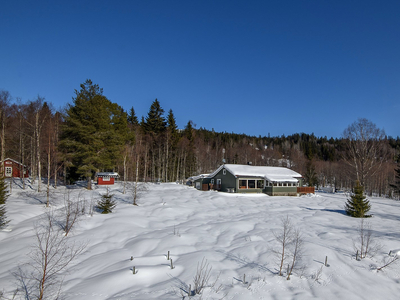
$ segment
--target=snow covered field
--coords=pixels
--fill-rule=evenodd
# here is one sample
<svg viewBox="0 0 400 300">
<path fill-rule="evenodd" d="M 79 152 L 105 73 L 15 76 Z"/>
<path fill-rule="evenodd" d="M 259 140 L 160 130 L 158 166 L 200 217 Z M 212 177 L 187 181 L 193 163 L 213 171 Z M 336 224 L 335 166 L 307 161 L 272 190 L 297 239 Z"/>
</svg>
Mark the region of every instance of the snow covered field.
<svg viewBox="0 0 400 300">
<path fill-rule="evenodd" d="M 373 258 L 356 261 L 352 241 L 358 237 L 357 230 L 360 221 L 346 216 L 343 209 L 347 196 L 342 194 L 322 194 L 298 197 L 270 197 L 263 194 L 247 195 L 197 191 L 190 187 L 174 184 L 149 184 L 147 193 L 138 200 L 139 206 L 133 206 L 128 194 L 122 194 L 122 186 L 118 184 L 111 188 L 118 205 L 112 214 L 104 215 L 97 212 L 92 216 L 83 216 L 68 236 L 71 241 L 87 241 L 86 250 L 71 263 L 65 275 L 63 288 L 65 299 L 181 299 L 196 274 L 197 266 L 204 258 L 212 269 L 209 286 L 217 280 L 216 285 L 205 288 L 201 299 L 400 299 L 400 263 L 378 272 L 376 268 L 382 266 L 382 260 L 388 257 L 389 250 L 400 249 L 400 202 L 381 198 L 370 198 L 373 217 L 366 220 L 371 224 L 373 236 L 383 247 Z M 12 273 L 20 265 L 27 262 L 29 252 L 35 241 L 33 224 L 47 210 L 43 203 L 47 200 L 44 193 L 39 194 L 32 189 L 20 190 L 14 184 L 13 193 L 9 198 L 7 204 L 10 231 L 0 231 L 0 289 L 8 293 L 18 287 Z M 280 247 L 273 234 L 281 229 L 281 219 L 287 215 L 304 236 L 304 255 L 301 263 L 306 266 L 301 275 L 299 270 L 289 279 L 277 275 L 278 265 L 276 257 L 272 250 Z M 105 187 L 99 187 L 92 191 L 81 189 L 70 189 L 72 198 L 79 196 L 88 200 L 105 193 Z M 52 209 L 62 208 L 66 188 L 60 187 L 52 192 Z M 169 250 L 173 263 L 173 270 L 166 257 Z M 139 273 L 132 274 L 133 265 Z M 323 266 L 327 255 L 328 267 Z M 191 299 L 201 298 L 197 295 Z M 320 276 L 315 275 L 321 270 Z"/>
</svg>

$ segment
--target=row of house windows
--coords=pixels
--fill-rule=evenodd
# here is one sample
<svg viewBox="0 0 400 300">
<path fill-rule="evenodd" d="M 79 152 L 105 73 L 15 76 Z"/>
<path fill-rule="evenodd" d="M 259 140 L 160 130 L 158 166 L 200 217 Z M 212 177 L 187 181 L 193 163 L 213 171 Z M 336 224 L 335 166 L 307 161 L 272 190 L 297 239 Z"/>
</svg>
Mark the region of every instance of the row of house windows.
<svg viewBox="0 0 400 300">
<path fill-rule="evenodd" d="M 252 189 L 256 188 L 261 189 L 264 187 L 264 181 L 262 180 L 253 180 L 241 179 L 243 180 L 239 180 L 239 188 L 242 189 Z"/>
<path fill-rule="evenodd" d="M 264 180 L 256 180 L 250 179 L 252 180 L 246 179 L 240 179 L 239 182 L 239 188 L 242 189 L 253 189 L 255 188 L 260 189 L 264 188 Z M 298 183 L 282 182 L 274 182 L 274 183 L 266 181 L 266 186 L 287 187 L 293 187 L 298 186 Z"/>
</svg>

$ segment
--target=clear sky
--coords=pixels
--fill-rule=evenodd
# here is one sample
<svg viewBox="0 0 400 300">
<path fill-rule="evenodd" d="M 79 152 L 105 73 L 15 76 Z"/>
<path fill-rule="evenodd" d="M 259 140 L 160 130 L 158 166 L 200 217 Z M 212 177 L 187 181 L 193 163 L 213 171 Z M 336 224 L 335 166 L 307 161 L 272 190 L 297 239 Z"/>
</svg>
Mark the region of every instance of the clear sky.
<svg viewBox="0 0 400 300">
<path fill-rule="evenodd" d="M 360 117 L 369 119 L 391 136 L 400 136 L 400 1 L 283 1 L 218 1 L 194 0 L 176 1 L 73 1 L 15 1 L 7 0 L 0 3 L 0 89 L 9 91 L 14 99 L 19 98 L 24 102 L 42 96 L 58 109 L 73 101 L 74 92 L 88 78 L 101 87 L 108 99 L 119 104 L 126 110 L 133 106 L 139 118 L 146 115 L 156 97 L 166 113 L 172 108 L 181 129 L 190 119 L 200 128 L 262 136 L 277 136 L 303 132 L 319 136 L 340 137 L 344 129 Z"/>
</svg>

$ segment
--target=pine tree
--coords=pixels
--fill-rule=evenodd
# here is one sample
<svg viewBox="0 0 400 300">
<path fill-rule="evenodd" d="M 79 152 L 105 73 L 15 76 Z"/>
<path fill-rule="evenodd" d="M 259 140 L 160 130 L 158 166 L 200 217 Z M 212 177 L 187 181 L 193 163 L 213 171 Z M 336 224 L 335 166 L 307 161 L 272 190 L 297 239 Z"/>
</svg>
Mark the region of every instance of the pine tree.
<svg viewBox="0 0 400 300">
<path fill-rule="evenodd" d="M 353 194 L 352 194 L 350 199 L 348 199 L 346 204 L 345 205 L 345 209 L 347 214 L 353 217 L 362 218 L 371 216 L 366 214 L 370 210 L 371 206 L 368 201 L 364 195 L 364 191 L 363 186 L 361 186 L 359 181 L 356 181 L 356 186 L 354 187 Z"/>
<path fill-rule="evenodd" d="M 107 193 L 101 196 L 101 199 L 97 202 L 97 206 L 102 212 L 102 214 L 105 214 L 112 213 L 113 210 L 116 206 L 116 201 L 112 199 L 114 195 L 109 193 L 109 191 L 107 188 Z"/>
<path fill-rule="evenodd" d="M 6 206 L 5 208 L 6 201 L 9 195 L 7 189 L 7 185 L 5 181 L 3 176 L 1 177 L 0 178 L 0 229 L 4 228 L 9 222 L 7 219 L 6 212 Z"/>
<path fill-rule="evenodd" d="M 390 184 L 390 187 L 393 188 L 394 192 L 395 195 L 400 196 L 400 163 L 398 163 L 398 167 L 399 168 L 395 169 L 396 174 L 395 175 L 395 180 L 393 184 Z"/>
</svg>

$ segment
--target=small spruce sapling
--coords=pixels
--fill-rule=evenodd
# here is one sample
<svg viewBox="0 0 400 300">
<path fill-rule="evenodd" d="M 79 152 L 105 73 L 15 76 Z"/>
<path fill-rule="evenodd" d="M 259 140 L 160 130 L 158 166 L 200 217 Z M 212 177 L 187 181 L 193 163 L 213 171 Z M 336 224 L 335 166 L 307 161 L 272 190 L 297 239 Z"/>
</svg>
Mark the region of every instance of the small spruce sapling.
<svg viewBox="0 0 400 300">
<path fill-rule="evenodd" d="M 97 206 L 102 212 L 102 214 L 106 214 L 111 213 L 116 206 L 116 201 L 112 199 L 114 195 L 109 193 L 109 189 L 107 187 L 107 193 L 101 196 L 101 199 L 97 202 Z"/>
<path fill-rule="evenodd" d="M 371 206 L 366 198 L 364 194 L 364 190 L 363 186 L 361 186 L 359 181 L 357 181 L 353 191 L 353 193 L 350 198 L 345 205 L 345 209 L 347 214 L 353 217 L 362 218 L 366 217 L 370 217 L 371 216 L 366 214 L 370 210 Z"/>
</svg>

